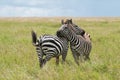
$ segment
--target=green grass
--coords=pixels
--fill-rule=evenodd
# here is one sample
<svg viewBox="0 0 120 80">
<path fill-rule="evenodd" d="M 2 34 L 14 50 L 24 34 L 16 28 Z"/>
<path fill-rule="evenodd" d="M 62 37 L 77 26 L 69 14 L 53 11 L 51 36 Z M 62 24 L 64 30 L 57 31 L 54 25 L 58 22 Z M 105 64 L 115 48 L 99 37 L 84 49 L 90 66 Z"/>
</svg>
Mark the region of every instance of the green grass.
<svg viewBox="0 0 120 80">
<path fill-rule="evenodd" d="M 44 67 L 43 69 L 40 69 L 39 66 L 38 58 L 34 47 L 31 42 L 31 30 L 32 30 L 36 31 L 38 36 L 45 34 L 50 34 L 54 35 L 56 31 L 57 30 L 58 30 L 61 24 L 60 23 L 61 18 L 0 18 L 0 80 L 120 80 L 120 18 L 81 18 L 73 18 L 74 22 L 79 25 L 89 33 L 91 34 L 93 48 L 91 54 L 90 53 L 91 62 L 86 62 L 80 63 L 80 66 L 77 66 L 74 61 L 70 50 L 69 51 L 66 59 L 66 63 L 65 64 L 61 64 L 61 58 L 59 66 L 55 66 L 55 58 L 51 59 Z"/>
</svg>

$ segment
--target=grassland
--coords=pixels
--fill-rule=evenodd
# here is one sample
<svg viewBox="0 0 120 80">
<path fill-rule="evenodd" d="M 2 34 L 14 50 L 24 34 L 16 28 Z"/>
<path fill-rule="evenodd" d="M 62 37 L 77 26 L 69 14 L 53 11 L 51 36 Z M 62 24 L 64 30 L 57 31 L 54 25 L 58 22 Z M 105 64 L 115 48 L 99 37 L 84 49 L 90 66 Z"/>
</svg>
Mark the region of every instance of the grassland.
<svg viewBox="0 0 120 80">
<path fill-rule="evenodd" d="M 73 18 L 73 21 L 84 29 L 89 33 L 91 34 L 92 40 L 92 44 L 93 46 L 91 54 L 90 53 L 91 62 L 85 62 L 80 64 L 80 66 L 77 66 L 74 61 L 70 50 L 69 51 L 66 59 L 66 63 L 64 65 L 60 63 L 59 67 L 55 65 L 55 60 L 54 58 L 49 61 L 44 67 L 43 69 L 39 69 L 39 64 L 36 52 L 34 47 L 31 42 L 31 30 L 35 30 L 37 33 L 37 35 L 50 34 L 54 35 L 56 31 L 60 26 L 60 20 L 65 18 L 0 18 L 0 80 L 120 80 L 120 18 Z"/>
</svg>

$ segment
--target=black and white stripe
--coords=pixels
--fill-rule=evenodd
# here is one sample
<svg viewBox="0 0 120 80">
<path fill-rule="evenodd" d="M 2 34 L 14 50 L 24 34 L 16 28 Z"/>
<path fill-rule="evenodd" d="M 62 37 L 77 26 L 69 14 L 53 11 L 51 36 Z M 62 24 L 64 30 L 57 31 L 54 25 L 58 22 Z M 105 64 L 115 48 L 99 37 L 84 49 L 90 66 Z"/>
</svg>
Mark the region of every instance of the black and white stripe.
<svg viewBox="0 0 120 80">
<path fill-rule="evenodd" d="M 34 46 L 36 46 L 36 50 L 39 58 L 40 66 L 40 67 L 44 67 L 42 66 L 53 57 L 56 57 L 56 64 L 59 64 L 59 56 L 62 55 L 62 59 L 64 62 L 67 54 L 68 48 L 68 40 L 66 38 L 60 37 L 49 35 L 45 35 L 41 36 L 38 40 L 36 34 L 33 30 L 32 32 L 32 41 Z"/>
<path fill-rule="evenodd" d="M 75 29 L 69 21 L 67 24 L 63 24 L 57 32 L 59 34 L 65 37 L 66 37 L 66 40 L 67 38 L 70 42 L 70 45 L 72 53 L 76 63 L 79 65 L 79 59 L 83 58 L 84 56 L 84 60 L 90 59 L 89 56 L 89 55 L 91 51 L 92 45 L 90 39 L 89 41 L 83 36 L 88 36 L 85 34 L 82 36 L 80 35 L 76 35 L 75 30 L 73 29 Z"/>
</svg>

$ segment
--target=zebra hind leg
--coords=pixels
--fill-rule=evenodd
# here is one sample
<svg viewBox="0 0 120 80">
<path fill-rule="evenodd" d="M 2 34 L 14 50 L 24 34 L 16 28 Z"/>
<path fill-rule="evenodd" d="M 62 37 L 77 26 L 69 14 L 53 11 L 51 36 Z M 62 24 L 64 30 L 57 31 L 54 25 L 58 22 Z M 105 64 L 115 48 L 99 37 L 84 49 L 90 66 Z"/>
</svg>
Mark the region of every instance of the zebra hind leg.
<svg viewBox="0 0 120 80">
<path fill-rule="evenodd" d="M 53 56 L 52 54 L 50 54 L 46 55 L 47 56 L 43 59 L 42 63 L 42 67 L 43 66 L 47 63 L 46 62 L 50 60 Z"/>
<path fill-rule="evenodd" d="M 90 61 L 90 59 L 89 55 L 85 55 L 84 59 L 86 62 L 86 60 Z"/>
<path fill-rule="evenodd" d="M 43 54 L 41 53 L 42 54 L 38 54 L 39 60 L 39 65 L 41 69 L 43 66 Z"/>
<path fill-rule="evenodd" d="M 39 63 L 41 69 L 43 66 L 43 59 L 39 59 L 40 65 Z"/>
<path fill-rule="evenodd" d="M 56 65 L 59 65 L 59 56 L 57 56 L 56 59 Z"/>
<path fill-rule="evenodd" d="M 36 47 L 36 50 L 38 55 L 39 61 L 39 65 L 41 69 L 43 66 L 43 53 L 41 49 L 41 47 Z"/>
</svg>

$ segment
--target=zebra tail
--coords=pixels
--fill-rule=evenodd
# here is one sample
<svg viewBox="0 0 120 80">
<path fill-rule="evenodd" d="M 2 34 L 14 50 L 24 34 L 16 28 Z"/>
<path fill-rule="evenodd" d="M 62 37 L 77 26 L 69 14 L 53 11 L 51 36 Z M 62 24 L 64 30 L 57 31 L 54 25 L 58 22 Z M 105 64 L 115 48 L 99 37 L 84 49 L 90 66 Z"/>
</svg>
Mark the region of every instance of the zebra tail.
<svg viewBox="0 0 120 80">
<path fill-rule="evenodd" d="M 37 46 L 37 42 L 36 44 L 37 40 L 37 35 L 36 34 L 32 29 L 31 33 L 32 37 L 32 42 L 34 46 Z"/>
</svg>

